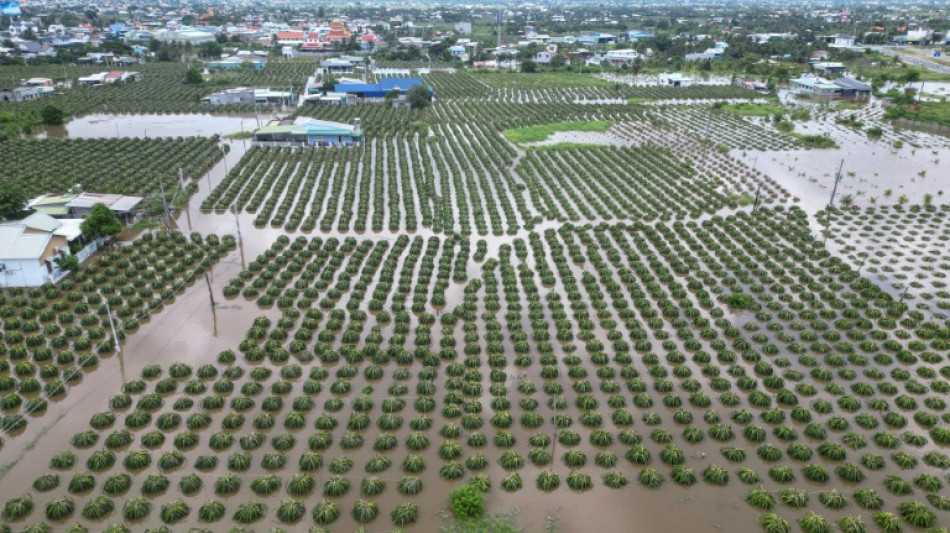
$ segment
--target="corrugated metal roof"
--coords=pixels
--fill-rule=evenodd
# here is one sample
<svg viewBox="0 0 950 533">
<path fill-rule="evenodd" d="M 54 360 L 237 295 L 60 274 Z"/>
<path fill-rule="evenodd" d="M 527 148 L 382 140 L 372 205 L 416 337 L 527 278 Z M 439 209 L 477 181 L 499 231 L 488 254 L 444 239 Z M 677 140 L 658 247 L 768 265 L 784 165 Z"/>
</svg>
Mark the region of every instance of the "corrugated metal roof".
<svg viewBox="0 0 950 533">
<path fill-rule="evenodd" d="M 21 259 L 39 259 L 42 255 L 51 237 L 51 233 L 29 234 L 23 234 L 23 227 L 13 226 L 0 226 L 0 261 L 4 260 Z"/>
<path fill-rule="evenodd" d="M 61 226 L 61 222 L 42 212 L 36 212 L 21 220 L 17 221 L 11 221 L 4 224 L 7 225 L 17 225 L 32 229 L 51 232 Z"/>
<path fill-rule="evenodd" d="M 64 205 L 76 198 L 77 195 L 71 194 L 61 194 L 47 193 L 31 200 L 28 204 L 28 207 L 32 207 L 52 205 Z"/>
<path fill-rule="evenodd" d="M 852 78 L 841 78 L 833 80 L 834 84 L 848 90 L 871 91 L 871 86 Z"/>
<path fill-rule="evenodd" d="M 64 206 L 37 206 L 33 208 L 40 212 L 41 212 L 51 216 L 64 216 L 69 214 L 69 208 Z"/>
<path fill-rule="evenodd" d="M 123 196 L 118 194 L 101 194 L 84 192 L 68 204 L 68 207 L 73 208 L 90 208 L 97 203 L 102 203 L 109 206 L 120 200 Z"/>
<path fill-rule="evenodd" d="M 401 89 L 408 89 L 416 85 L 423 83 L 423 79 L 416 77 L 411 78 L 384 78 L 380 79 L 379 85 L 382 90 L 388 91 L 397 87 Z"/>
<path fill-rule="evenodd" d="M 56 235 L 65 237 L 69 241 L 70 241 L 82 235 L 81 224 L 84 219 L 64 219 L 60 221 L 64 224 L 55 230 L 53 234 Z"/>
<path fill-rule="evenodd" d="M 144 199 L 140 197 L 124 196 L 109 206 L 111 210 L 116 211 L 128 211 L 132 209 Z"/>
</svg>

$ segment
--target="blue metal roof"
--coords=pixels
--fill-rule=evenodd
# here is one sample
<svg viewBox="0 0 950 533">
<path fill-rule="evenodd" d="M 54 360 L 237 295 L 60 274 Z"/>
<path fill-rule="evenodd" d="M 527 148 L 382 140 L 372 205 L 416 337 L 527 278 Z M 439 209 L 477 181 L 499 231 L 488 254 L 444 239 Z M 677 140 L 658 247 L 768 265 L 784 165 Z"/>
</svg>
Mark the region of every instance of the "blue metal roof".
<svg viewBox="0 0 950 533">
<path fill-rule="evenodd" d="M 377 84 L 347 83 L 349 84 L 336 84 L 334 87 L 335 92 L 359 93 L 360 92 L 370 92 L 379 91 L 380 89 L 379 85 Z"/>
<path fill-rule="evenodd" d="M 421 78 L 416 77 L 414 78 L 382 78 L 379 84 L 380 88 L 385 91 L 388 91 L 398 86 L 401 89 L 406 90 L 423 82 Z"/>
<path fill-rule="evenodd" d="M 401 92 L 405 92 L 412 87 L 423 83 L 422 78 L 382 78 L 379 83 L 375 84 L 355 83 L 337 84 L 333 87 L 335 92 L 339 92 L 374 95 L 384 95 L 390 91 L 397 88 Z"/>
</svg>

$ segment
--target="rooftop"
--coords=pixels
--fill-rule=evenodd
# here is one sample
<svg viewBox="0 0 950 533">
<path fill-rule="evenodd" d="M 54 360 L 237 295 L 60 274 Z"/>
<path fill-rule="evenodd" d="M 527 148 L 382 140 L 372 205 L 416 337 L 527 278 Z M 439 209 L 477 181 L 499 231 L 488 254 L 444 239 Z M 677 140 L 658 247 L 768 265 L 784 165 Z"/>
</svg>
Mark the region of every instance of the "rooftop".
<svg viewBox="0 0 950 533">
<path fill-rule="evenodd" d="M 852 78 L 840 78 L 833 81 L 834 84 L 848 90 L 871 91 L 871 86 Z"/>
<path fill-rule="evenodd" d="M 254 135 L 261 134 L 280 134 L 303 135 L 332 136 L 338 135 L 358 138 L 362 138 L 362 133 L 357 126 L 335 122 L 318 120 L 305 117 L 298 117 L 294 121 L 284 120 L 283 121 L 277 120 L 273 121 L 266 126 L 256 131 Z"/>
<path fill-rule="evenodd" d="M 24 233 L 25 228 L 21 226 L 7 224 L 0 224 L 0 260 L 23 259 L 39 259 L 43 253 L 51 237 L 51 233 L 36 233 L 30 234 Z"/>
</svg>

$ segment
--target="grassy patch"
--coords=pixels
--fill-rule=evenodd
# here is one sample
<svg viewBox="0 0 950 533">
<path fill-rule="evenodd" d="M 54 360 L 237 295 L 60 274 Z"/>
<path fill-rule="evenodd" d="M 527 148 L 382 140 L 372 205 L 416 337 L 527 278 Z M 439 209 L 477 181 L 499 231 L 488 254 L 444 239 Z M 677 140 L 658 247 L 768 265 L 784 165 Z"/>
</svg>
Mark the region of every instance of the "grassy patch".
<svg viewBox="0 0 950 533">
<path fill-rule="evenodd" d="M 463 520 L 456 523 L 444 526 L 440 529 L 441 533 L 523 533 L 524 529 L 517 523 L 516 519 L 517 511 L 511 511 L 502 513 L 490 514 L 475 519 Z"/>
<path fill-rule="evenodd" d="M 789 133 L 793 136 L 800 140 L 805 146 L 812 148 L 838 148 L 838 146 L 834 140 L 826 136 L 814 134 Z"/>
<path fill-rule="evenodd" d="M 223 137 L 230 139 L 248 139 L 252 137 L 254 132 L 252 131 L 240 131 L 242 132 L 237 132 L 225 135 Z"/>
<path fill-rule="evenodd" d="M 161 226 L 160 222 L 153 220 L 144 220 L 134 223 L 131 227 L 131 229 L 136 230 L 141 230 L 148 229 Z"/>
<path fill-rule="evenodd" d="M 586 121 L 584 122 L 559 122 L 506 130 L 504 132 L 505 136 L 511 141 L 517 143 L 521 143 L 538 142 L 546 140 L 550 135 L 556 132 L 578 131 L 589 132 L 604 132 L 612 125 L 612 121 Z"/>
<path fill-rule="evenodd" d="M 909 71 L 916 71 L 922 81 L 950 81 L 950 74 L 942 73 L 929 69 L 901 62 L 895 63 L 891 56 L 874 52 L 866 55 L 860 60 L 848 65 L 848 70 L 861 78 L 868 78 L 880 82 L 903 79 Z M 924 59 L 932 60 L 935 58 L 925 57 Z"/>
<path fill-rule="evenodd" d="M 599 148 L 605 146 L 599 144 L 587 143 L 559 142 L 554 144 L 528 147 L 528 150 L 545 151 L 556 151 L 571 150 L 595 148 Z"/>
<path fill-rule="evenodd" d="M 890 119 L 899 118 L 936 124 L 950 127 L 950 103 L 944 102 L 921 102 L 905 105 L 897 105 L 886 108 L 885 117 Z"/>
<path fill-rule="evenodd" d="M 734 104 L 715 105 L 714 107 L 719 110 L 745 116 L 759 116 L 764 117 L 787 113 L 787 109 L 780 105 L 770 104 L 736 103 Z"/>
</svg>

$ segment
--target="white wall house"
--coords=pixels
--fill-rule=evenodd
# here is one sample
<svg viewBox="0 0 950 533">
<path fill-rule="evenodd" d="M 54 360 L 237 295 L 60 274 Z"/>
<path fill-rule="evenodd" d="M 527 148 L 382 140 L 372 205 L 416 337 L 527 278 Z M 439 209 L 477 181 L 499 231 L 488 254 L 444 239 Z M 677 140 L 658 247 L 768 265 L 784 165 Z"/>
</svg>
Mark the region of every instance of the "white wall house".
<svg viewBox="0 0 950 533">
<path fill-rule="evenodd" d="M 69 241 L 80 236 L 79 226 L 80 220 L 58 220 L 42 213 L 35 213 L 24 219 L 0 223 L 0 287 L 19 286 L 37 286 L 60 280 L 66 274 L 55 263 L 56 258 L 70 255 Z"/>
<path fill-rule="evenodd" d="M 619 50 L 608 50 L 604 56 L 604 60 L 614 65 L 631 64 L 637 60 L 640 56 L 638 51 L 630 49 L 623 49 Z"/>
</svg>

